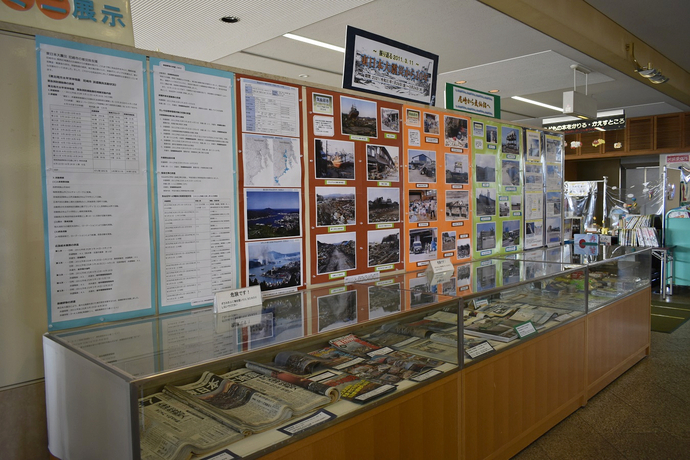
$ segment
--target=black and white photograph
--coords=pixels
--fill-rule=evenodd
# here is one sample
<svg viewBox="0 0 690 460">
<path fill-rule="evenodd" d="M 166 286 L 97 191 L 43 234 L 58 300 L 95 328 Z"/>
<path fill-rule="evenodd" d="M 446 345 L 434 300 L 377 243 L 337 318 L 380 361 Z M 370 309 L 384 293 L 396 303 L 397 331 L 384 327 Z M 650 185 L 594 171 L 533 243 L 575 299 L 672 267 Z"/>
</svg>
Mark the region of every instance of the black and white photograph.
<svg viewBox="0 0 690 460">
<path fill-rule="evenodd" d="M 367 190 L 368 214 L 368 223 L 394 223 L 400 221 L 400 189 L 396 188 L 382 187 L 369 187 Z"/>
<path fill-rule="evenodd" d="M 519 154 L 519 146 L 520 138 L 519 129 L 503 126 L 501 130 L 502 134 L 502 145 L 501 149 L 502 153 L 507 154 Z"/>
<path fill-rule="evenodd" d="M 437 285 L 430 285 L 426 276 L 409 279 L 410 301 L 410 308 L 418 308 L 422 306 L 436 301 L 437 293 Z"/>
<path fill-rule="evenodd" d="M 479 266 L 476 267 L 476 291 L 479 292 L 495 288 L 496 286 L 496 265 L 490 264 L 489 265 Z"/>
<path fill-rule="evenodd" d="M 424 112 L 423 116 L 424 132 L 425 134 L 438 135 L 440 134 L 440 118 L 438 114 Z"/>
<path fill-rule="evenodd" d="M 471 283 L 471 275 L 472 271 L 471 268 L 471 264 L 464 264 L 459 266 L 458 264 L 456 272 L 457 284 L 458 290 L 465 286 L 469 286 Z"/>
<path fill-rule="evenodd" d="M 496 248 L 496 222 L 488 222 L 486 223 L 478 223 L 476 226 L 476 250 L 481 251 Z"/>
<path fill-rule="evenodd" d="M 437 228 L 424 228 L 422 229 L 412 229 L 409 233 L 409 258 L 410 262 L 416 262 L 429 260 L 433 260 L 437 258 Z"/>
<path fill-rule="evenodd" d="M 469 156 L 463 154 L 445 153 L 445 166 L 446 184 L 469 184 Z"/>
<path fill-rule="evenodd" d="M 399 159 L 399 147 L 395 146 L 388 146 L 367 144 L 367 179 L 370 181 L 384 181 L 397 182 L 400 180 Z"/>
<path fill-rule="evenodd" d="M 250 349 L 254 349 L 266 346 L 280 343 L 299 338 L 304 336 L 304 322 L 303 293 L 299 292 L 293 294 L 264 299 L 262 303 L 261 316 L 261 325 L 250 325 Z M 269 330 L 273 335 L 268 335 Z"/>
<path fill-rule="evenodd" d="M 528 130 L 526 135 L 527 141 L 527 157 L 531 160 L 540 160 L 541 150 L 540 134 L 537 132 Z"/>
<path fill-rule="evenodd" d="M 357 322 L 357 290 L 352 290 L 346 292 L 319 297 L 317 298 L 318 318 L 318 332 L 338 329 L 353 324 Z"/>
<path fill-rule="evenodd" d="M 501 184 L 505 186 L 520 186 L 520 162 L 517 160 L 507 160 L 503 159 L 505 160 L 501 160 L 501 165 L 502 177 Z"/>
<path fill-rule="evenodd" d="M 475 216 L 496 216 L 496 190 L 492 188 L 481 188 L 476 190 L 476 197 Z"/>
<path fill-rule="evenodd" d="M 400 118 L 400 114 L 398 110 L 389 108 L 381 107 L 381 121 L 382 131 L 387 132 L 392 132 L 399 133 Z"/>
<path fill-rule="evenodd" d="M 354 142 L 323 139 L 315 139 L 315 173 L 316 179 L 340 179 L 351 180 L 355 179 L 354 156 Z"/>
<path fill-rule="evenodd" d="M 442 232 L 441 237 L 441 242 L 442 246 L 441 250 L 444 252 L 449 251 L 455 251 L 456 247 L 456 231 L 445 231 L 447 232 Z"/>
<path fill-rule="evenodd" d="M 378 120 L 377 113 L 377 102 L 359 99 L 346 96 L 340 96 L 341 126 L 341 134 L 346 135 L 352 135 L 378 138 L 377 127 Z"/>
<path fill-rule="evenodd" d="M 547 243 L 559 243 L 561 240 L 561 217 L 554 217 L 552 218 L 546 218 L 546 239 Z"/>
<path fill-rule="evenodd" d="M 468 148 L 468 121 L 467 119 L 444 115 L 444 147 L 465 149 Z"/>
<path fill-rule="evenodd" d="M 484 124 L 481 122 L 475 122 L 477 121 L 473 122 L 473 136 L 476 137 L 482 137 L 483 139 L 484 133 Z"/>
<path fill-rule="evenodd" d="M 408 214 L 410 222 L 434 222 L 438 220 L 437 211 L 437 190 L 408 190 Z"/>
<path fill-rule="evenodd" d="M 316 208 L 317 226 L 319 227 L 339 225 L 348 225 L 355 224 L 356 220 L 356 200 L 355 187 L 343 187 L 333 186 L 331 187 L 315 187 L 317 210 Z"/>
<path fill-rule="evenodd" d="M 502 262 L 502 274 L 503 286 L 520 282 L 520 262 L 516 260 L 506 260 Z"/>
<path fill-rule="evenodd" d="M 502 222 L 502 247 L 506 247 L 515 246 L 520 244 L 520 234 L 521 220 L 507 220 Z"/>
<path fill-rule="evenodd" d="M 293 237 L 301 235 L 301 193 L 299 189 L 245 189 L 246 217 L 246 234 L 248 240 Z"/>
<path fill-rule="evenodd" d="M 497 144 L 498 142 L 498 129 L 496 126 L 486 125 L 486 142 L 489 144 Z"/>
<path fill-rule="evenodd" d="M 368 266 L 373 267 L 385 264 L 396 264 L 400 262 L 400 229 L 386 229 L 382 230 L 367 231 L 368 245 Z"/>
<path fill-rule="evenodd" d="M 469 191 L 457 190 L 445 190 L 445 211 L 446 221 L 455 221 L 464 220 L 469 218 Z"/>
<path fill-rule="evenodd" d="M 522 205 L 522 195 L 511 195 L 510 197 L 511 207 L 511 211 L 516 212 L 517 212 L 521 211 Z"/>
<path fill-rule="evenodd" d="M 260 285 L 262 291 L 273 290 L 294 287 L 302 285 L 302 239 L 281 239 L 246 243 L 248 286 Z"/>
<path fill-rule="evenodd" d="M 380 287 L 371 285 L 368 289 L 369 311 L 369 319 L 375 319 L 399 312 L 401 311 L 402 305 L 400 282 Z"/>
<path fill-rule="evenodd" d="M 510 212 L 510 198 L 507 196 L 499 196 L 499 217 L 505 217 L 509 216 Z"/>
<path fill-rule="evenodd" d="M 496 182 L 496 156 L 492 154 L 476 154 L 474 159 L 475 181 L 478 182 Z"/>
<path fill-rule="evenodd" d="M 465 259 L 470 257 L 471 253 L 471 238 L 458 238 L 457 243 L 457 259 Z"/>
<path fill-rule="evenodd" d="M 436 183 L 436 151 L 422 150 L 408 149 L 408 183 Z"/>
<path fill-rule="evenodd" d="M 345 233 L 333 233 L 316 235 L 317 259 L 317 274 L 324 274 L 355 269 L 356 267 L 356 232 L 347 232 Z"/>
</svg>

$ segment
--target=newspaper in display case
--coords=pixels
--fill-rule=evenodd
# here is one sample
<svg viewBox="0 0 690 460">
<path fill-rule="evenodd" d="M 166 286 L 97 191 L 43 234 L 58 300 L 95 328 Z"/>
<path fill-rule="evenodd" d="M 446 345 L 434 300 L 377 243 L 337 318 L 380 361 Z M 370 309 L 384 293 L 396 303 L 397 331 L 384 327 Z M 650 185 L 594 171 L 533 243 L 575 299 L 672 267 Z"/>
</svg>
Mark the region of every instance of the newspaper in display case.
<svg viewBox="0 0 690 460">
<path fill-rule="evenodd" d="M 358 377 L 351 374 L 333 369 L 312 375 L 310 379 L 338 389 L 342 399 L 360 404 L 364 404 L 396 390 L 396 385 L 388 384 L 382 384 Z"/>
<path fill-rule="evenodd" d="M 263 364 L 247 361 L 245 366 L 249 369 L 260 374 L 273 377 L 285 382 L 292 384 L 323 396 L 327 396 L 333 403 L 339 399 L 339 392 L 335 389 L 309 379 L 300 377 L 296 375 L 286 372 L 279 372 L 271 369 Z"/>
<path fill-rule="evenodd" d="M 239 430 L 244 434 L 263 431 L 291 418 L 292 410 L 285 404 L 246 386 L 230 381 L 210 372 L 204 372 L 199 380 L 191 384 L 179 386 L 166 385 L 163 391 L 204 413 L 214 417 L 219 421 Z"/>
<path fill-rule="evenodd" d="M 187 459 L 193 454 L 198 456 L 244 438 L 241 433 L 190 407 L 175 398 L 164 393 L 155 393 L 138 401 L 142 413 L 140 430 L 141 460 L 178 460 Z"/>
</svg>

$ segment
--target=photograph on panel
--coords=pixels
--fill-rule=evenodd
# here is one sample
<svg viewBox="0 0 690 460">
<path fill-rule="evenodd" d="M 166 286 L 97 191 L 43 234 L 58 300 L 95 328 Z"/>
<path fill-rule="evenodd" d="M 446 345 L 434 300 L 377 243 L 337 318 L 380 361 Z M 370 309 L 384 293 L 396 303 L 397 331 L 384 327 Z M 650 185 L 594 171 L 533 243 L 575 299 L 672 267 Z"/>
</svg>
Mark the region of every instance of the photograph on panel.
<svg viewBox="0 0 690 460">
<path fill-rule="evenodd" d="M 543 234 L 543 220 L 537 220 L 535 221 L 531 221 L 526 223 L 526 235 L 527 237 L 540 239 Z"/>
<path fill-rule="evenodd" d="M 444 115 L 444 143 L 445 147 L 465 149 L 468 148 L 468 121 L 467 119 Z"/>
<path fill-rule="evenodd" d="M 560 215 L 559 217 L 547 218 L 546 221 L 546 239 L 547 243 L 555 243 L 560 242 L 561 235 L 561 220 Z"/>
<path fill-rule="evenodd" d="M 356 199 L 355 187 L 347 187 L 331 186 L 329 187 L 315 187 L 316 201 L 316 214 L 318 227 L 341 225 L 351 225 L 356 223 Z"/>
<path fill-rule="evenodd" d="M 541 151 L 541 147 L 540 136 L 539 132 L 527 131 L 526 138 L 527 136 L 527 156 L 529 160 L 537 161 L 540 159 Z"/>
<path fill-rule="evenodd" d="M 421 183 L 425 182 L 434 183 L 436 182 L 436 151 L 422 150 L 408 149 L 408 183 Z"/>
<path fill-rule="evenodd" d="M 492 216 L 496 215 L 496 190 L 492 188 L 488 188 L 484 189 L 476 189 L 476 197 L 475 216 Z"/>
<path fill-rule="evenodd" d="M 381 121 L 382 131 L 399 133 L 400 118 L 399 110 L 389 108 L 381 107 Z"/>
<path fill-rule="evenodd" d="M 555 139 L 550 137 L 546 137 L 546 163 L 560 163 L 562 158 L 562 143 L 559 137 Z"/>
<path fill-rule="evenodd" d="M 469 191 L 457 190 L 445 190 L 445 221 L 456 221 L 468 219 L 469 215 L 469 199 L 470 201 Z"/>
<path fill-rule="evenodd" d="M 300 139 L 262 135 L 243 134 L 242 155 L 244 182 L 244 187 L 298 187 L 302 186 L 301 155 Z"/>
<path fill-rule="evenodd" d="M 300 189 L 245 189 L 246 221 L 246 236 L 247 240 L 278 238 L 301 236 L 301 194 Z"/>
<path fill-rule="evenodd" d="M 458 238 L 457 243 L 457 259 L 465 259 L 470 257 L 471 249 L 471 238 Z"/>
<path fill-rule="evenodd" d="M 400 221 L 400 188 L 378 187 L 369 187 L 367 190 L 368 214 L 368 223 L 395 223 Z"/>
<path fill-rule="evenodd" d="M 396 264 L 400 262 L 400 229 L 386 229 L 382 230 L 367 231 L 368 245 L 368 266 L 373 267 L 385 264 Z"/>
<path fill-rule="evenodd" d="M 496 246 L 496 226 L 495 222 L 489 222 L 485 223 L 478 223 L 476 226 L 476 250 L 481 251 L 490 249 L 494 249 Z"/>
<path fill-rule="evenodd" d="M 380 287 L 371 285 L 368 289 L 369 311 L 369 319 L 375 319 L 395 313 L 400 312 L 402 307 L 401 290 L 400 283 L 396 283 Z"/>
<path fill-rule="evenodd" d="M 453 277 L 446 281 L 441 284 L 441 290 L 443 295 L 452 296 L 456 295 L 457 284 L 457 280 Z"/>
<path fill-rule="evenodd" d="M 525 166 L 525 187 L 526 191 L 536 191 L 543 190 L 544 182 L 542 164 L 526 163 Z"/>
<path fill-rule="evenodd" d="M 511 196 L 510 197 L 510 201 L 511 211 L 515 212 L 519 212 L 521 211 L 522 203 L 522 195 L 513 195 Z"/>
<path fill-rule="evenodd" d="M 471 283 L 471 264 L 465 264 L 461 265 L 458 265 L 456 271 L 457 284 L 458 290 L 465 286 L 469 286 Z M 469 239 L 468 242 L 469 245 Z"/>
<path fill-rule="evenodd" d="M 412 229 L 409 233 L 409 252 L 410 262 L 415 262 L 429 260 L 433 260 L 437 258 L 437 228 L 424 228 L 422 229 Z"/>
<path fill-rule="evenodd" d="M 510 212 L 510 200 L 509 196 L 499 196 L 499 217 L 505 217 L 509 216 Z"/>
<path fill-rule="evenodd" d="M 491 264 L 483 266 L 476 266 L 476 289 L 478 293 L 485 290 L 492 289 L 496 287 L 496 265 Z"/>
<path fill-rule="evenodd" d="M 474 167 L 475 173 L 475 182 L 496 182 L 496 156 L 492 154 L 476 154 Z"/>
<path fill-rule="evenodd" d="M 446 184 L 469 184 L 469 156 L 461 154 L 445 153 L 445 164 Z"/>
<path fill-rule="evenodd" d="M 356 232 L 347 232 L 345 233 L 333 233 L 316 235 L 317 259 L 317 274 L 323 274 L 354 269 L 356 268 Z"/>
<path fill-rule="evenodd" d="M 264 299 L 262 303 L 261 316 L 261 325 L 253 325 L 249 327 L 250 333 L 250 348 L 253 349 L 284 342 L 302 337 L 304 336 L 304 328 L 303 293 L 293 294 Z M 267 335 L 267 330 L 272 330 L 272 336 Z M 268 325 L 269 321 L 271 324 L 270 328 Z"/>
<path fill-rule="evenodd" d="M 355 146 L 354 142 L 323 139 L 315 139 L 315 175 L 316 179 L 334 179 L 355 180 L 355 170 L 354 166 L 355 156 Z"/>
<path fill-rule="evenodd" d="M 302 285 L 302 239 L 286 239 L 255 242 L 246 243 L 248 286 L 260 285 L 262 291 L 280 289 Z"/>
<path fill-rule="evenodd" d="M 503 286 L 520 282 L 520 262 L 516 260 L 507 260 L 502 262 L 502 274 Z"/>
<path fill-rule="evenodd" d="M 441 250 L 444 252 L 450 251 L 454 251 L 456 248 L 456 231 L 445 231 L 447 232 L 442 232 L 441 236 L 442 242 L 441 241 L 442 246 Z"/>
<path fill-rule="evenodd" d="M 555 217 L 561 215 L 562 203 L 563 198 L 560 192 L 546 192 L 546 217 Z"/>
<path fill-rule="evenodd" d="M 408 190 L 408 213 L 410 222 L 434 222 L 438 220 L 437 215 L 437 190 Z"/>
<path fill-rule="evenodd" d="M 377 102 L 359 99 L 346 96 L 340 96 L 341 120 L 341 135 L 351 135 L 378 138 L 377 131 L 378 115 Z"/>
<path fill-rule="evenodd" d="M 399 182 L 399 147 L 395 146 L 388 146 L 367 144 L 367 179 L 370 181 L 382 181 Z"/>
<path fill-rule="evenodd" d="M 503 126 L 501 130 L 502 134 L 502 145 L 501 149 L 502 153 L 507 154 L 519 154 L 519 144 L 520 138 L 519 133 L 519 129 Z"/>
<path fill-rule="evenodd" d="M 487 125 L 486 128 L 486 142 L 489 144 L 497 144 L 498 140 L 498 130 L 497 126 Z"/>
<path fill-rule="evenodd" d="M 518 220 L 507 220 L 502 222 L 502 247 L 506 247 L 518 245 L 520 244 L 520 232 L 521 222 L 518 218 Z"/>
<path fill-rule="evenodd" d="M 562 178 L 561 169 L 560 165 L 556 165 L 546 164 L 546 190 L 557 190 L 561 189 L 562 185 Z"/>
<path fill-rule="evenodd" d="M 440 135 L 440 118 L 438 114 L 424 112 L 424 134 Z"/>
<path fill-rule="evenodd" d="M 520 162 L 517 160 L 505 160 L 501 160 L 502 179 L 501 184 L 505 186 L 520 186 Z"/>
<path fill-rule="evenodd" d="M 432 303 L 436 300 L 436 295 L 438 290 L 436 284 L 430 285 L 427 277 L 425 274 L 424 276 L 413 278 L 409 280 L 410 300 L 410 308 L 416 308 Z"/>
<path fill-rule="evenodd" d="M 317 298 L 318 320 L 318 332 L 337 329 L 353 324 L 357 323 L 357 291 L 353 290 L 346 292 L 319 297 Z"/>
</svg>

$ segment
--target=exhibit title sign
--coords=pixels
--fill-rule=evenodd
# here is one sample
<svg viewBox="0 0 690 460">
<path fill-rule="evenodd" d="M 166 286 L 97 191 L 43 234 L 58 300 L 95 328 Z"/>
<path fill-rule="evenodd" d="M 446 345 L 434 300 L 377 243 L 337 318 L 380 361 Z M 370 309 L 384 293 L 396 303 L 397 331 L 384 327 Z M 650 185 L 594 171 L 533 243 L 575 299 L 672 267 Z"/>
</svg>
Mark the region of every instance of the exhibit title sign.
<svg viewBox="0 0 690 460">
<path fill-rule="evenodd" d="M 134 41 L 130 6 L 128 0 L 1 0 L 0 7 L 0 21 L 22 25 L 125 45 L 134 46 Z"/>
<path fill-rule="evenodd" d="M 450 83 L 446 83 L 446 88 L 445 92 L 446 104 L 444 108 L 493 118 L 500 119 L 500 97 L 495 95 L 474 90 Z"/>
<path fill-rule="evenodd" d="M 587 132 L 592 132 L 596 130 L 603 130 L 607 131 L 624 129 L 626 125 L 626 119 L 624 114 L 615 116 L 605 117 L 589 120 L 580 119 L 572 121 L 563 121 L 550 123 L 544 122 L 543 128 L 549 130 L 562 132 L 568 134 Z"/>
<path fill-rule="evenodd" d="M 438 55 L 433 54 L 410 46 L 348 25 L 343 77 L 343 88 L 355 90 L 434 106 L 438 66 Z"/>
</svg>

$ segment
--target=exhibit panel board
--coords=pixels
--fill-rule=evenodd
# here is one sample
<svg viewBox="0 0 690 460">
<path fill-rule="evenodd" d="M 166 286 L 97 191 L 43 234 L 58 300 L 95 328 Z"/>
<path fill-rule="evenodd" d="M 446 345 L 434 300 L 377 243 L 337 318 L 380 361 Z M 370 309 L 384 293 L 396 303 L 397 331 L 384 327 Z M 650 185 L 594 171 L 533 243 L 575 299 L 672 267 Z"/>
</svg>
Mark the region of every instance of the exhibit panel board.
<svg viewBox="0 0 690 460">
<path fill-rule="evenodd" d="M 403 204 L 401 166 L 402 146 L 400 124 L 401 104 L 364 98 L 321 89 L 307 88 L 307 144 L 309 221 L 310 245 L 310 284 L 324 283 L 359 274 L 400 270 L 404 267 L 401 254 L 404 249 L 401 216 Z"/>
<path fill-rule="evenodd" d="M 545 147 L 542 141 L 542 132 L 535 130 L 525 129 L 524 167 L 524 219 L 525 223 L 524 232 L 524 249 L 532 249 L 544 246 L 544 211 L 544 153 Z"/>
<path fill-rule="evenodd" d="M 303 161 L 303 135 L 301 86 L 251 76 L 237 75 L 236 80 L 237 87 L 238 115 L 237 124 L 239 134 L 237 140 L 240 221 L 239 246 L 242 254 L 240 286 L 260 285 L 262 291 L 274 294 L 293 291 L 305 285 L 306 262 L 305 249 L 305 223 L 307 219 L 305 208 L 306 192 Z"/>
<path fill-rule="evenodd" d="M 559 246 L 563 240 L 563 139 L 562 135 L 557 135 L 546 133 L 544 135 L 545 150 L 544 161 L 545 187 L 546 194 L 545 207 L 545 238 L 547 246 Z"/>
<path fill-rule="evenodd" d="M 430 109 L 405 105 L 404 110 L 404 200 L 407 206 L 404 212 L 408 247 L 405 256 L 406 269 L 413 270 L 427 266 L 430 260 L 448 258 L 454 263 L 469 259 L 472 242 L 470 225 L 472 212 L 470 177 L 472 169 L 471 160 L 471 138 L 468 118 Z"/>
<path fill-rule="evenodd" d="M 145 76 L 146 56 L 51 38 L 36 36 L 36 53 L 38 69 L 42 172 L 44 181 L 44 219 L 48 316 L 49 329 L 73 327 L 155 313 L 154 255 L 152 233 L 152 206 L 149 190 L 148 96 Z"/>
</svg>

